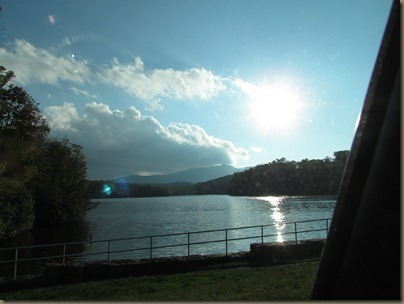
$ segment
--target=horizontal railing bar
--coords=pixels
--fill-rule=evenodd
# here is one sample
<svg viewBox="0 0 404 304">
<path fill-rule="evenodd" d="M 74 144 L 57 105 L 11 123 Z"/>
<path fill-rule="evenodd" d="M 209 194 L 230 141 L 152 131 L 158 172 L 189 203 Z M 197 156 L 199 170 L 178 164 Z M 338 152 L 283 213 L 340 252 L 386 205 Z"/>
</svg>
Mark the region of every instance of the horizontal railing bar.
<svg viewBox="0 0 404 304">
<path fill-rule="evenodd" d="M 212 240 L 210 241 L 203 241 L 190 243 L 190 245 L 196 245 L 205 244 L 212 243 L 225 242 L 225 240 Z"/>
<path fill-rule="evenodd" d="M 66 245 L 76 245 L 88 243 L 94 243 L 98 241 L 82 241 L 80 242 L 70 242 L 62 243 L 44 244 L 40 245 L 24 246 L 16 247 L 0 248 L 0 251 L 10 250 L 21 249 L 43 248 L 48 247 L 54 247 Z M 100 242 L 99 240 L 98 242 Z"/>
<path fill-rule="evenodd" d="M 59 259 L 63 257 L 62 255 L 58 256 L 47 256 L 43 257 L 25 258 L 20 258 L 19 257 L 18 262 L 35 261 L 42 260 L 55 259 Z M 0 263 L 13 263 L 16 261 L 14 260 L 8 260 L 4 261 L 0 261 Z"/>
<path fill-rule="evenodd" d="M 250 236 L 246 237 L 234 238 L 230 238 L 226 240 L 228 241 L 243 240 L 250 239 L 261 238 L 261 235 L 257 236 Z"/>
<path fill-rule="evenodd" d="M 126 252 L 133 251 L 146 250 L 150 250 L 150 247 L 141 247 L 139 248 L 135 248 L 123 249 L 113 250 L 97 252 L 93 252 L 85 254 L 83 254 L 80 256 L 91 255 L 101 254 L 112 253 Z M 153 248 L 155 248 L 154 246 Z"/>
<path fill-rule="evenodd" d="M 304 233 L 311 232 L 322 231 L 326 231 L 326 229 L 314 229 L 310 230 L 298 231 L 295 233 Z"/>
<path fill-rule="evenodd" d="M 153 246 L 153 250 L 155 249 L 168 248 L 177 247 L 188 246 L 188 243 L 184 243 L 186 244 L 179 244 L 171 245 L 167 245 Z M 191 242 L 190 245 L 192 245 Z"/>
</svg>

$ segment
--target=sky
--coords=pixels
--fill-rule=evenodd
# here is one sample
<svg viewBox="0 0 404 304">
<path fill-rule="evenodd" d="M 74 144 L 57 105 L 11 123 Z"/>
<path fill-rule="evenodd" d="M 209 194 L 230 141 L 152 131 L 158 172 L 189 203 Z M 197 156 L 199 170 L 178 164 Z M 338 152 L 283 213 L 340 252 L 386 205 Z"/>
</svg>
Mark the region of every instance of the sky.
<svg viewBox="0 0 404 304">
<path fill-rule="evenodd" d="M 173 173 L 191 168 L 228 164 L 239 168 L 264 164 L 283 157 L 288 160 L 323 159 L 337 151 L 350 149 L 391 6 L 392 0 L 164 0 L 72 0 L 66 1 L 16 0 L 0 2 L 3 9 L 0 19 L 0 64 L 15 72 L 14 84 L 21 86 L 36 100 L 51 129 L 50 137 L 67 137 L 71 142 L 81 145 L 87 161 L 89 179 L 113 179 L 134 174 L 148 175 Z"/>
</svg>

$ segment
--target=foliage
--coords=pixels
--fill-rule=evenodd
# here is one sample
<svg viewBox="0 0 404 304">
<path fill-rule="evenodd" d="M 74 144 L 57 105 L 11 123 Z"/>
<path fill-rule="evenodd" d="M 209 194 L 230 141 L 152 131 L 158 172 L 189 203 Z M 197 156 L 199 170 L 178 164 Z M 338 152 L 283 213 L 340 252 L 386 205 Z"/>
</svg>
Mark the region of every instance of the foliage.
<svg viewBox="0 0 404 304">
<path fill-rule="evenodd" d="M 49 130 L 45 120 L 38 108 L 38 104 L 21 88 L 15 86 L 10 83 L 15 74 L 9 70 L 7 73 L 5 68 L 0 65 L 0 211 L 0 238 L 11 237 L 25 230 L 32 228 L 34 221 L 34 199 L 32 195 L 33 186 L 33 182 L 38 170 L 38 158 L 41 152 L 45 138 Z"/>
<path fill-rule="evenodd" d="M 27 189 L 24 184 L 14 179 L 7 179 L 1 178 L 0 192 L 1 196 L 0 201 L 0 239 L 14 236 L 21 232 L 32 228 L 35 218 L 33 209 L 34 203 L 32 196 Z"/>
<path fill-rule="evenodd" d="M 89 186 L 86 177 L 86 164 L 84 156 L 79 145 L 73 144 L 66 139 L 53 139 L 46 142 L 41 161 L 40 171 L 37 181 L 36 193 L 37 203 L 35 209 L 38 223 L 64 223 L 78 220 L 88 208 L 89 198 Z"/>
<path fill-rule="evenodd" d="M 0 65 L 0 239 L 14 236 L 23 231 L 31 229 L 34 224 L 42 222 L 61 223 L 76 220 L 89 208 L 89 190 L 86 180 L 86 166 L 84 157 L 79 146 L 70 143 L 66 140 L 46 140 L 50 130 L 34 99 L 22 88 L 10 83 L 15 74 Z"/>
<path fill-rule="evenodd" d="M 33 98 L 22 88 L 14 85 L 10 83 L 15 74 L 11 71 L 6 72 L 6 69 L 2 66 L 0 66 L 0 127 L 4 136 L 12 137 L 16 137 L 22 140 L 30 142 L 40 142 L 45 139 L 50 129 L 49 128 L 44 117 L 38 107 L 39 104 L 35 102 Z"/>
<path fill-rule="evenodd" d="M 195 190 L 196 194 L 228 194 L 228 188 L 233 178 L 233 175 L 229 175 L 222 177 L 211 180 L 204 182 L 197 183 L 195 186 Z"/>
<path fill-rule="evenodd" d="M 313 160 L 303 159 L 301 162 L 289 161 L 283 158 L 264 165 L 260 165 L 239 173 L 235 173 L 229 189 L 229 194 L 232 195 L 248 196 L 252 195 L 256 196 L 271 195 L 336 195 L 338 190 L 349 151 L 339 151 L 334 153 L 334 159 L 327 157 L 322 160 Z"/>
</svg>

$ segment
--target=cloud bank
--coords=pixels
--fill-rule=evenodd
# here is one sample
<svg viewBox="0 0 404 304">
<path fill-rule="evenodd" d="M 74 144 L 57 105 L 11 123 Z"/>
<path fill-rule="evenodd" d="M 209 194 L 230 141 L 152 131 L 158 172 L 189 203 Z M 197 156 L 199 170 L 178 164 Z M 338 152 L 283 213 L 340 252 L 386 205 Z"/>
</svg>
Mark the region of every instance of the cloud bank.
<svg viewBox="0 0 404 304">
<path fill-rule="evenodd" d="M 163 97 L 178 100 L 185 100 L 200 99 L 204 100 L 209 99 L 215 96 L 226 88 L 221 78 L 215 75 L 211 72 L 202 68 L 194 68 L 182 71 L 170 69 L 156 69 L 146 72 L 144 63 L 140 57 L 136 57 L 134 64 L 122 64 L 115 58 L 112 63 L 112 67 L 105 69 L 98 75 L 100 80 L 105 83 L 112 83 L 116 86 L 123 89 L 131 95 L 143 100 L 155 100 Z"/>
<path fill-rule="evenodd" d="M 0 48 L 0 62 L 16 74 L 16 83 L 22 85 L 30 83 L 57 84 L 64 80 L 75 84 L 98 83 L 114 86 L 124 90 L 129 94 L 143 101 L 150 110 L 162 109 L 163 107 L 160 103 L 161 98 L 173 99 L 186 101 L 195 99 L 206 100 L 215 96 L 226 89 L 225 80 L 209 71 L 203 68 L 193 68 L 184 70 L 164 69 L 146 69 L 144 63 L 140 57 L 136 57 L 133 63 L 123 65 L 115 57 L 109 66 L 102 66 L 90 65 L 87 60 L 80 61 L 71 56 L 58 56 L 48 50 L 36 47 L 27 41 L 17 39 L 6 48 Z M 65 40 L 68 45 L 70 40 Z"/>
<path fill-rule="evenodd" d="M 45 114 L 54 136 L 67 136 L 72 142 L 82 145 L 86 156 L 88 167 L 88 178 L 93 179 L 109 179 L 142 172 L 154 172 L 169 173 L 193 167 L 209 166 L 219 164 L 232 164 L 237 165 L 239 161 L 248 159 L 248 152 L 242 148 L 237 147 L 231 142 L 216 138 L 207 134 L 204 129 L 199 126 L 179 123 L 171 123 L 165 128 L 153 116 L 144 116 L 134 107 L 130 107 L 124 111 L 112 110 L 105 104 L 92 102 L 86 105 L 85 114 L 80 118 L 74 104 L 66 103 L 62 106 L 50 106 L 45 109 Z"/>
<path fill-rule="evenodd" d="M 17 40 L 10 47 L 10 49 L 0 48 L 0 61 L 6 68 L 15 72 L 16 76 L 15 80 L 18 84 L 25 85 L 29 83 L 58 84 L 61 81 L 68 81 L 79 84 L 89 81 L 91 72 L 85 61 L 83 62 L 77 61 L 72 58 L 64 57 L 57 57 L 45 49 L 37 48 L 25 40 Z"/>
<path fill-rule="evenodd" d="M 228 141 L 211 136 L 200 126 L 183 123 L 171 123 L 164 127 L 154 117 L 142 115 L 136 107 L 130 107 L 125 110 L 111 110 L 107 104 L 91 102 L 85 108 L 85 114 L 80 117 L 74 103 L 65 103 L 61 106 L 48 106 L 44 111 L 52 131 L 51 135 L 61 137 L 67 136 L 71 141 L 82 146 L 87 160 L 89 178 L 94 179 L 102 178 L 107 179 L 138 173 L 169 173 L 185 169 L 222 164 L 230 164 L 237 165 L 240 161 L 248 159 L 248 152 Z M 16 73 L 15 83 L 20 85 L 35 84 L 58 85 L 67 86 L 74 94 L 84 96 L 93 100 L 100 98 L 87 92 L 86 84 L 99 84 L 113 86 L 144 102 L 145 108 L 151 110 L 163 109 L 162 98 L 185 102 L 193 100 L 207 100 L 234 86 L 232 79 L 219 76 L 203 68 L 192 68 L 183 70 L 165 69 L 147 69 L 141 58 L 137 56 L 132 63 L 124 64 L 115 59 L 108 65 L 97 65 L 84 60 L 79 60 L 70 55 L 58 55 L 56 50 L 39 48 L 24 40 L 16 40 L 0 50 L 0 63 Z M 64 43 L 69 46 L 72 40 L 66 39 Z"/>
</svg>

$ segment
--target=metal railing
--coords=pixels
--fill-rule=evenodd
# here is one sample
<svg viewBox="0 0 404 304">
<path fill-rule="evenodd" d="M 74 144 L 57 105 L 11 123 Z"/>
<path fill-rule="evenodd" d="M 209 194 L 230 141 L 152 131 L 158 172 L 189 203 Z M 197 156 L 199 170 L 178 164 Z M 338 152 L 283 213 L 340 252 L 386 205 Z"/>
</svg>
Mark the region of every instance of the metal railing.
<svg viewBox="0 0 404 304">
<path fill-rule="evenodd" d="M 92 240 L 77 242 L 62 243 L 45 245 L 27 246 L 7 248 L 0 248 L 0 266 L 4 264 L 13 264 L 12 270 L 13 278 L 16 279 L 20 263 L 24 262 L 39 263 L 43 265 L 50 261 L 64 264 L 70 261 L 78 261 L 86 259 L 91 261 L 102 260 L 110 261 L 112 254 L 128 252 L 147 251 L 148 255 L 142 258 L 154 258 L 156 250 L 163 249 L 181 247 L 186 247 L 186 254 L 181 254 L 184 256 L 191 256 L 191 249 L 199 245 L 219 243 L 224 243 L 224 252 L 227 256 L 229 252 L 229 243 L 244 240 L 258 240 L 262 243 L 269 238 L 278 237 L 285 241 L 293 241 L 297 244 L 300 240 L 314 238 L 309 235 L 317 232 L 317 237 L 319 232 L 325 231 L 325 239 L 328 234 L 330 218 L 320 219 L 250 226 L 189 232 L 125 238 L 110 239 L 93 241 Z M 124 242 L 126 245 L 136 243 L 141 245 L 137 247 L 133 247 L 116 249 L 112 249 L 111 245 L 118 242 Z M 218 233 L 222 235 L 215 239 L 207 239 L 206 234 Z M 175 243 L 165 243 L 160 240 L 168 239 L 173 237 L 177 238 Z M 96 246 L 104 243 L 104 249 L 98 250 L 96 249 L 88 250 Z M 247 230 L 253 230 L 254 235 L 246 235 L 241 233 Z M 29 251 L 29 254 L 25 257 L 20 254 L 24 251 Z M 4 252 L 9 252 L 9 258 L 4 259 Z M 162 256 L 170 256 L 170 252 L 165 252 Z M 40 256 L 33 256 L 35 249 Z M 87 252 L 83 252 L 84 246 L 87 246 Z M 264 231 L 269 229 L 273 230 L 269 233 Z M 207 254 L 208 246 L 203 254 Z M 82 251 L 77 254 L 73 251 Z M 307 237 L 298 238 L 303 235 Z M 42 251 L 46 250 L 46 254 Z"/>
</svg>

